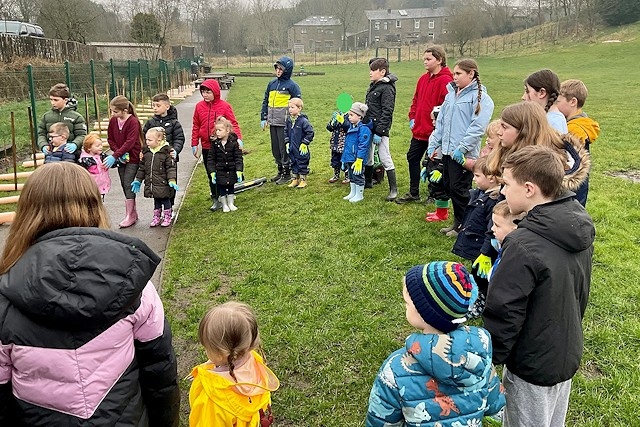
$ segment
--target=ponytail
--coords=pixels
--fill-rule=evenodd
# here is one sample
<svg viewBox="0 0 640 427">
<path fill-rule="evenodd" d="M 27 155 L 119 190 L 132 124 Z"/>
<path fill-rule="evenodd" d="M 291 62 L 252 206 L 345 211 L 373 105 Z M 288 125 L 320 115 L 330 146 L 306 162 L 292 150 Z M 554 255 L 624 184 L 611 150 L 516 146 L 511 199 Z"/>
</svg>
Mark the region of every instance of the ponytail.
<svg viewBox="0 0 640 427">
<path fill-rule="evenodd" d="M 475 79 L 477 83 L 478 87 L 477 100 L 477 105 L 475 109 L 475 115 L 478 115 L 481 109 L 482 88 L 481 82 L 480 79 L 479 72 L 476 68 L 475 73 Z"/>
</svg>

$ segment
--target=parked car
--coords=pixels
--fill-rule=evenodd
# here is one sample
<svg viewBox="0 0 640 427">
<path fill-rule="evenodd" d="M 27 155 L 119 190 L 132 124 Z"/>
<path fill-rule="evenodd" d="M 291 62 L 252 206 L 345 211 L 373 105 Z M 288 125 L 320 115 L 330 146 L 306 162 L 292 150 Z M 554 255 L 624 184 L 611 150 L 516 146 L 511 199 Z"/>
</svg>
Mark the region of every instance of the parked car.
<svg viewBox="0 0 640 427">
<path fill-rule="evenodd" d="M 37 25 L 29 23 L 19 21 L 5 20 L 0 20 L 0 33 L 18 36 L 23 36 L 44 37 L 44 33 L 41 27 Z"/>
</svg>

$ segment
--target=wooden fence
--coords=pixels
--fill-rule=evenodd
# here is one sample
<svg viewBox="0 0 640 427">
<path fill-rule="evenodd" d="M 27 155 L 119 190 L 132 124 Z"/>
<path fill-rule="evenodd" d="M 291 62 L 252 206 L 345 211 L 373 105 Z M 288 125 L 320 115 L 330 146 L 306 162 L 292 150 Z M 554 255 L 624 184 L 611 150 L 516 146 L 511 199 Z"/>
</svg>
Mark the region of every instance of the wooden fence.
<svg viewBox="0 0 640 427">
<path fill-rule="evenodd" d="M 87 62 L 91 59 L 102 60 L 95 46 L 91 46 L 76 42 L 63 40 L 32 37 L 14 36 L 10 35 L 0 34 L 0 61 L 7 63 L 14 61 L 17 57 L 36 58 L 41 58 L 52 62 L 56 62 L 60 63 L 65 61 L 76 62 Z"/>
</svg>

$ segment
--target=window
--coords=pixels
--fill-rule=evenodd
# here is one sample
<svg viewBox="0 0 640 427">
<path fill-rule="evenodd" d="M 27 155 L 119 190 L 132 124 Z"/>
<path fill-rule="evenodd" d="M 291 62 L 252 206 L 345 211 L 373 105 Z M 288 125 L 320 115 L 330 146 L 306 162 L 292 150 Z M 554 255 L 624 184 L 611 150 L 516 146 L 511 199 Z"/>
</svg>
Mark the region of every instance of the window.
<svg viewBox="0 0 640 427">
<path fill-rule="evenodd" d="M 400 20 L 396 20 L 395 25 L 396 28 L 401 28 L 401 22 Z"/>
<path fill-rule="evenodd" d="M 420 20 L 416 19 L 415 21 L 414 19 L 414 29 L 419 29 L 420 27 Z"/>
<path fill-rule="evenodd" d="M 383 27 L 385 31 L 388 30 L 388 22 L 385 21 L 383 24 Z"/>
<path fill-rule="evenodd" d="M 325 48 L 332 48 L 333 46 L 333 41 L 329 40 L 325 40 Z"/>
<path fill-rule="evenodd" d="M 374 40 L 376 43 L 380 41 L 380 37 L 379 36 L 376 36 L 375 35 Z"/>
<path fill-rule="evenodd" d="M 380 30 L 380 23 L 381 22 L 377 21 L 374 24 L 374 29 L 376 30 Z"/>
<path fill-rule="evenodd" d="M 434 40 L 435 36 L 434 37 L 434 33 L 430 32 L 429 34 L 428 32 L 428 37 L 430 40 Z"/>
<path fill-rule="evenodd" d="M 428 25 L 429 29 L 434 29 L 435 27 L 435 21 L 433 20 L 429 20 L 429 21 Z"/>
<path fill-rule="evenodd" d="M 334 34 L 334 30 L 330 29 L 329 29 L 325 31 L 325 34 L 333 35 Z"/>
<path fill-rule="evenodd" d="M 300 32 L 302 33 L 300 34 L 307 34 L 307 30 L 306 28 L 302 28 Z"/>
<path fill-rule="evenodd" d="M 318 35 L 319 34 L 323 33 L 324 30 L 322 28 L 318 28 L 317 31 Z"/>
<path fill-rule="evenodd" d="M 446 27 L 448 26 L 449 22 L 448 18 L 443 18 L 443 26 Z"/>
</svg>

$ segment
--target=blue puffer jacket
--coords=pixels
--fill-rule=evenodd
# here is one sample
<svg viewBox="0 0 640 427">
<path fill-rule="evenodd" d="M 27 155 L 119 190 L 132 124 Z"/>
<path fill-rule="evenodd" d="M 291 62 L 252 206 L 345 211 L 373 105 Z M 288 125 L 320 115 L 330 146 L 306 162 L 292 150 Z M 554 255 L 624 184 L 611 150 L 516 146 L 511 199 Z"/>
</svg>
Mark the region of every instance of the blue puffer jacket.
<svg viewBox="0 0 640 427">
<path fill-rule="evenodd" d="M 442 154 L 451 156 L 458 147 L 467 158 L 478 158 L 480 150 L 481 139 L 492 116 L 494 104 L 485 87 L 481 86 L 480 112 L 476 116 L 475 111 L 478 101 L 478 84 L 475 79 L 471 84 L 456 94 L 457 87 L 453 81 L 447 87 L 448 91 L 437 119 L 435 128 L 429 139 L 429 148 L 442 148 Z"/>
<path fill-rule="evenodd" d="M 362 121 L 355 125 L 350 126 L 346 133 L 344 150 L 341 159 L 342 163 L 353 163 L 358 158 L 363 159 L 367 158 L 370 146 L 372 121 L 365 125 Z"/>
<path fill-rule="evenodd" d="M 497 413 L 505 404 L 505 397 L 499 380 L 492 365 L 492 347 L 490 335 L 484 328 L 462 326 L 450 333 L 441 335 L 417 333 L 410 335 L 405 342 L 406 347 L 393 352 L 382 366 L 375 380 L 371 391 L 366 422 L 367 427 L 388 427 L 392 426 L 435 427 L 481 426 L 483 416 Z"/>
<path fill-rule="evenodd" d="M 270 81 L 267 86 L 262 104 L 261 115 L 261 120 L 266 120 L 270 126 L 285 126 L 285 121 L 288 114 L 288 101 L 292 98 L 301 98 L 301 92 L 299 86 L 291 78 L 294 68 L 294 61 L 287 56 L 283 56 L 273 65 L 281 65 L 286 69 L 281 76 Z"/>
<path fill-rule="evenodd" d="M 76 163 L 76 158 L 74 153 L 69 153 L 65 151 L 66 143 L 58 147 L 57 151 L 52 151 L 50 146 L 50 152 L 45 155 L 45 159 L 44 163 L 50 163 L 62 161 L 72 162 Z"/>
</svg>

